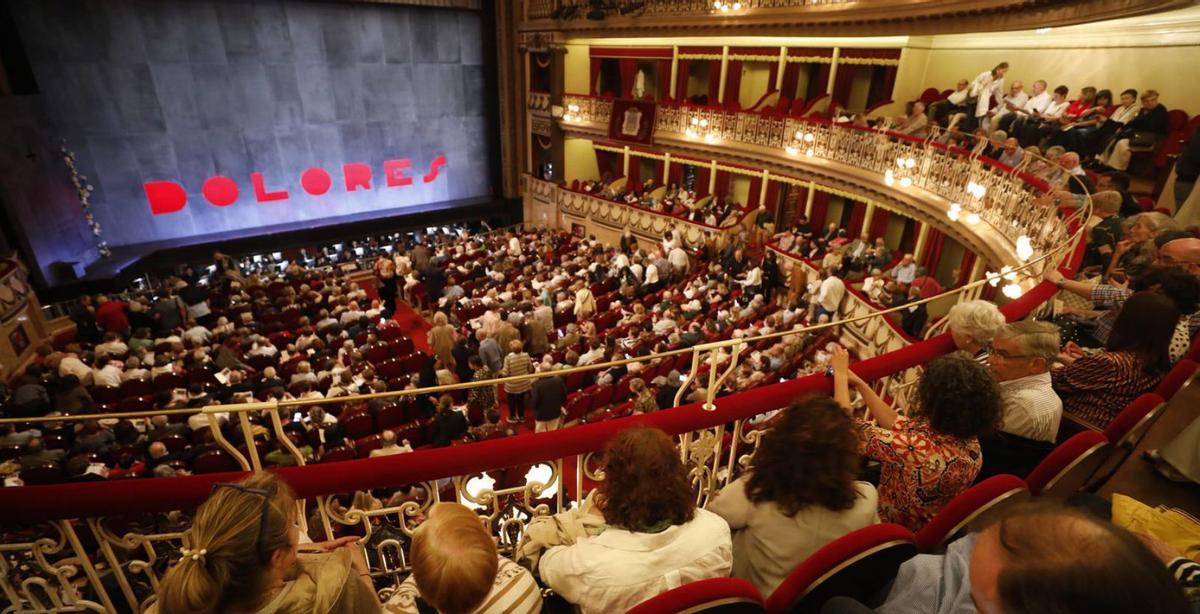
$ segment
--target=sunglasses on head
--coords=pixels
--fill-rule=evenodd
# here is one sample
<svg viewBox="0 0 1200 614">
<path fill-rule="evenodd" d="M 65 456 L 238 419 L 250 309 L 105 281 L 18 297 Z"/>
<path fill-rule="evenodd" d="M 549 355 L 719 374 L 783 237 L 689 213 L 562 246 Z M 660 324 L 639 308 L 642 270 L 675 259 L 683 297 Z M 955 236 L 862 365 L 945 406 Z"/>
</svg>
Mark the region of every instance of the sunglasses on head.
<svg viewBox="0 0 1200 614">
<path fill-rule="evenodd" d="M 220 488 L 226 488 L 253 495 L 263 497 L 263 502 L 260 514 L 260 525 L 258 535 L 256 539 L 255 548 L 260 562 L 266 563 L 269 559 L 269 553 L 264 551 L 264 538 L 267 530 L 268 514 L 271 499 L 275 494 L 275 488 L 264 489 L 249 487 L 235 483 L 214 483 L 211 492 L 215 493 Z"/>
</svg>

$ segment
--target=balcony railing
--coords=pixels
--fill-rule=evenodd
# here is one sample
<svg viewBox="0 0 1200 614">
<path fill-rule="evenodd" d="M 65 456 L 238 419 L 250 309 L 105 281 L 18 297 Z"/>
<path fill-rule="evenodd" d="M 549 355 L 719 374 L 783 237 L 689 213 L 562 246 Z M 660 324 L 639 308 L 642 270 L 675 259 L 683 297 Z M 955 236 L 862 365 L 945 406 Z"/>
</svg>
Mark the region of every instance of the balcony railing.
<svg viewBox="0 0 1200 614">
<path fill-rule="evenodd" d="M 1034 256 L 1064 242 L 1069 235 L 1068 222 L 1052 207 L 1037 206 L 1037 198 L 1049 188 L 1046 182 L 1024 171 L 1009 167 L 981 155 L 979 151 L 944 145 L 935 138 L 920 139 L 885 130 L 832 123 L 823 119 L 793 117 L 774 114 L 739 112 L 710 107 L 660 104 L 656 116 L 655 140 L 694 141 L 698 144 L 749 145 L 777 150 L 780 156 L 802 168 L 807 161 L 830 161 L 875 173 L 883 183 L 894 181 L 900 191 L 922 190 L 960 206 L 955 215 L 972 232 L 970 226 L 985 224 L 1005 239 L 1012 254 L 1031 248 Z M 563 104 L 579 107 L 578 116 L 564 122 L 564 126 L 591 124 L 607 125 L 612 111 L 612 101 L 590 96 L 566 95 Z M 1058 168 L 1052 161 L 1026 154 L 1026 158 L 1051 168 Z M 696 134 L 696 125 L 704 126 L 702 135 Z"/>
</svg>

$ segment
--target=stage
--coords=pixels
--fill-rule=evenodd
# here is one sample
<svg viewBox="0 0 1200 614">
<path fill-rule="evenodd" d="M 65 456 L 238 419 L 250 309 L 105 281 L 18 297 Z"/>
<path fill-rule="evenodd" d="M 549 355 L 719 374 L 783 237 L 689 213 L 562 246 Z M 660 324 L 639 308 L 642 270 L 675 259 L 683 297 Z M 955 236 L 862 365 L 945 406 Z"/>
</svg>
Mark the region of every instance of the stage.
<svg viewBox="0 0 1200 614">
<path fill-rule="evenodd" d="M 389 233 L 414 231 L 432 226 L 483 220 L 496 227 L 518 222 L 521 215 L 520 202 L 484 197 L 435 203 L 381 211 L 326 218 L 316 227 L 310 222 L 298 222 L 170 240 L 112 247 L 112 255 L 88 266 L 84 278 L 45 290 L 45 302 L 74 298 L 80 294 L 123 290 L 136 278 L 147 273 L 162 274 L 183 263 L 209 263 L 214 249 L 235 256 L 266 251 L 280 251 Z"/>
</svg>

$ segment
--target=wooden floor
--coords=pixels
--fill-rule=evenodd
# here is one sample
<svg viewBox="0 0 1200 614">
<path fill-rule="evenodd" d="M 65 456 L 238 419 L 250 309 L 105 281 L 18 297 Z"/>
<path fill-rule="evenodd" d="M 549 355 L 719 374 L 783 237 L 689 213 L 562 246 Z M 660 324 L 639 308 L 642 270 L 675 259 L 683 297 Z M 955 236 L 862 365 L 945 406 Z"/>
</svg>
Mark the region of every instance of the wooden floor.
<svg viewBox="0 0 1200 614">
<path fill-rule="evenodd" d="M 1181 431 L 1200 416 L 1200 378 L 1193 378 L 1191 384 L 1180 390 L 1168 404 L 1166 409 L 1129 457 L 1099 491 L 1100 496 L 1110 499 L 1113 493 L 1124 494 L 1152 507 L 1162 505 L 1181 509 L 1194 516 L 1200 517 L 1200 483 L 1177 483 L 1166 479 L 1153 469 L 1152 464 L 1142 458 L 1143 452 L 1150 449 L 1161 449 Z"/>
</svg>

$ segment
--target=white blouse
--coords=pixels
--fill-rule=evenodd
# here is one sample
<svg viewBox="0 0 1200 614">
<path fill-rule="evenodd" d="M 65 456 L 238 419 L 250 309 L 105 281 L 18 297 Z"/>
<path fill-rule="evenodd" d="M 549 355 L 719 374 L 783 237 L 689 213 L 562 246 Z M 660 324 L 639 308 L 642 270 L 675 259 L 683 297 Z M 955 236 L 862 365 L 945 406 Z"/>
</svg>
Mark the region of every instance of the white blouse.
<svg viewBox="0 0 1200 614">
<path fill-rule="evenodd" d="M 579 606 L 583 614 L 622 612 L 650 598 L 693 581 L 729 575 L 732 564 L 732 546 L 729 526 L 719 515 L 697 508 L 694 519 L 686 524 L 673 526 L 659 533 L 640 533 L 608 526 L 601 534 L 583 539 L 570 546 L 555 546 L 544 552 L 539 565 L 540 575 L 544 583 L 567 600 Z"/>
</svg>

